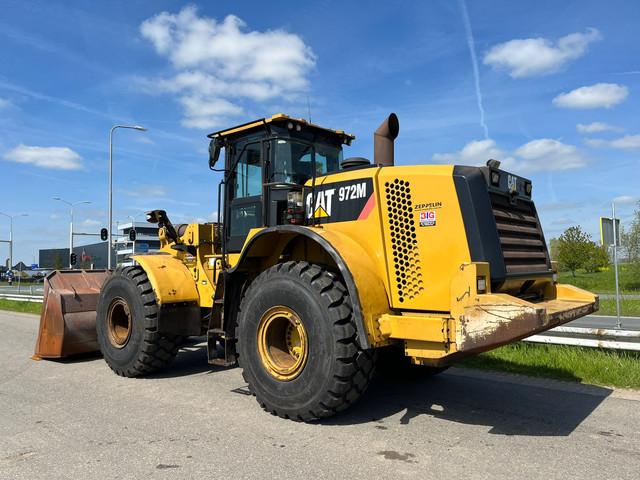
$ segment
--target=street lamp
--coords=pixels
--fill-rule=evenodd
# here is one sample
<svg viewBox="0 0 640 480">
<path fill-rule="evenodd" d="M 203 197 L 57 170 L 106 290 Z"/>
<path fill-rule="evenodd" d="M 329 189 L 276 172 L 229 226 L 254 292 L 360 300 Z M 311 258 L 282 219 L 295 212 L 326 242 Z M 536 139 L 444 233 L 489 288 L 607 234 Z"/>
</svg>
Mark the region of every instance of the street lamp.
<svg viewBox="0 0 640 480">
<path fill-rule="evenodd" d="M 130 129 L 141 131 L 147 131 L 147 129 L 138 125 L 128 126 L 130 125 L 116 125 L 111 128 L 109 135 L 109 158 L 108 191 L 108 254 L 107 269 L 110 269 L 112 264 L 112 184 L 113 142 L 113 135 L 115 130 L 119 128 Z"/>
<path fill-rule="evenodd" d="M 9 270 L 12 271 L 13 267 L 13 236 L 12 232 L 13 218 L 16 217 L 24 217 L 29 215 L 25 213 L 15 215 L 11 215 L 1 212 L 0 211 L 0 215 L 7 216 L 10 220 L 10 225 L 9 242 L 8 240 L 9 246 Z"/>
<path fill-rule="evenodd" d="M 71 257 L 73 252 L 73 209 L 75 205 L 84 204 L 90 204 L 90 201 L 80 201 L 72 203 L 65 200 L 59 197 L 53 197 L 53 199 L 61 202 L 66 204 L 70 206 L 70 225 L 69 248 L 69 268 L 73 270 L 73 265 L 71 261 Z"/>
</svg>

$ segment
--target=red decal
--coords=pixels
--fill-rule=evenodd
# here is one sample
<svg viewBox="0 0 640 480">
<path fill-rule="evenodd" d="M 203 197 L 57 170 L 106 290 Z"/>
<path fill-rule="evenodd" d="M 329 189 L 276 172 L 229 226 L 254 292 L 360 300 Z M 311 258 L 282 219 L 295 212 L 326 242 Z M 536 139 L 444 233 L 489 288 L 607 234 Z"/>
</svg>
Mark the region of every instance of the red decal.
<svg viewBox="0 0 640 480">
<path fill-rule="evenodd" d="M 370 213 L 373 209 L 375 205 L 375 197 L 373 193 L 369 196 L 369 197 L 358 218 L 358 220 L 362 220 L 367 219 Z"/>
</svg>

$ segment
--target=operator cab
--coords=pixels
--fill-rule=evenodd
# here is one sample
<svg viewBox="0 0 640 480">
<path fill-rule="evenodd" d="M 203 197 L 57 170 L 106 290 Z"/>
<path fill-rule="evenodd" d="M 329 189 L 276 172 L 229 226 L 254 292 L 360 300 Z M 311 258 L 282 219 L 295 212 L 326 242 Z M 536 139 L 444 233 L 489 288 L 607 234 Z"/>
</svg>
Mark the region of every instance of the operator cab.
<svg viewBox="0 0 640 480">
<path fill-rule="evenodd" d="M 224 205 L 224 250 L 229 253 L 240 252 L 250 229 L 292 223 L 302 223 L 303 218 L 292 214 L 292 203 L 302 207 L 302 188 L 308 181 L 315 184 L 315 178 L 340 171 L 342 167 L 342 145 L 350 145 L 355 137 L 342 131 L 323 128 L 301 119 L 294 119 L 282 114 L 278 115 L 210 134 L 210 168 L 214 169 L 222 148 L 225 154 L 224 179 L 219 190 L 219 209 Z"/>
</svg>

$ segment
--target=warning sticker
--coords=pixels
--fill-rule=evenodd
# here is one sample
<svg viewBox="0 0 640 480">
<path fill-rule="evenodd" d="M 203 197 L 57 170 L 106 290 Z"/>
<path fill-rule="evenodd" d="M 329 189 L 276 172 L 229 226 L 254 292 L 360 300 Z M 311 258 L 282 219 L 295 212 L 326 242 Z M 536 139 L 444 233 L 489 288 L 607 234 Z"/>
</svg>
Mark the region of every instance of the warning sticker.
<svg viewBox="0 0 640 480">
<path fill-rule="evenodd" d="M 421 211 L 419 212 L 420 216 L 420 226 L 422 227 L 431 226 L 435 226 L 436 224 L 436 211 L 434 210 L 427 210 L 425 211 Z"/>
</svg>

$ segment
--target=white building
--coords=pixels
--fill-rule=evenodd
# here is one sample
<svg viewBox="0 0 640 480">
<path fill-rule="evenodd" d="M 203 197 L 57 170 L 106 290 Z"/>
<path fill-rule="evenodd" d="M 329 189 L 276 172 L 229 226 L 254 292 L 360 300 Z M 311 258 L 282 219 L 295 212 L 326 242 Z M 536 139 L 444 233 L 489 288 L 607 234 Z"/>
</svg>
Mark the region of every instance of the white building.
<svg viewBox="0 0 640 480">
<path fill-rule="evenodd" d="M 135 253 L 141 253 L 154 252 L 159 250 L 160 244 L 157 225 L 151 224 L 147 222 L 123 223 L 118 225 L 118 235 L 116 239 L 116 261 L 118 266 L 130 266 L 134 263 L 129 257 Z M 129 232 L 133 227 L 136 232 L 136 241 L 129 241 Z"/>
</svg>

